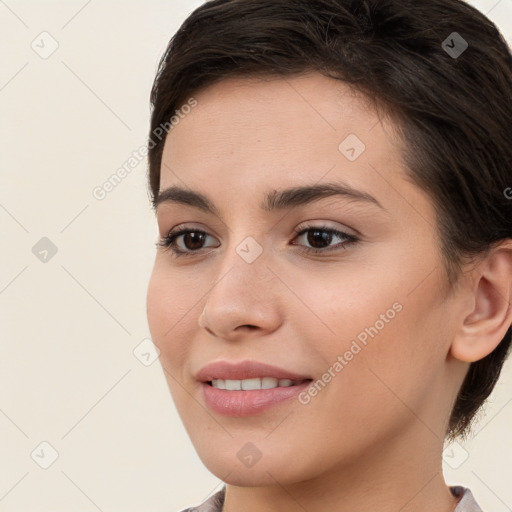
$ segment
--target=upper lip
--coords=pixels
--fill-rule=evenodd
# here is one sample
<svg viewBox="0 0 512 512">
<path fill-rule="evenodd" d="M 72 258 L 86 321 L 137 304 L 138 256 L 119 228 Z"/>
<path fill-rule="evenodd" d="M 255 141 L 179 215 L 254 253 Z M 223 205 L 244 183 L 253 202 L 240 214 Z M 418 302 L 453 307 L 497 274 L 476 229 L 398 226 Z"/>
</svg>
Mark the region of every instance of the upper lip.
<svg viewBox="0 0 512 512">
<path fill-rule="evenodd" d="M 241 380 L 259 377 L 271 377 L 279 379 L 289 379 L 295 381 L 299 381 L 311 378 L 310 377 L 302 375 L 271 365 L 255 361 L 248 360 L 236 363 L 225 361 L 212 362 L 203 367 L 196 375 L 197 381 L 206 382 L 216 379 L 220 379 Z"/>
</svg>

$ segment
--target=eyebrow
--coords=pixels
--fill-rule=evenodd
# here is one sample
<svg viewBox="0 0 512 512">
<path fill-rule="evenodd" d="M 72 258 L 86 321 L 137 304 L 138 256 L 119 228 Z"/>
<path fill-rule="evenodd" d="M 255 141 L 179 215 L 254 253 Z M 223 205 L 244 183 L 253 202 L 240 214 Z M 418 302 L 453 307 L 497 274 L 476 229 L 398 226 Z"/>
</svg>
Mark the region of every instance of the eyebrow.
<svg viewBox="0 0 512 512">
<path fill-rule="evenodd" d="M 359 202 L 376 205 L 382 210 L 387 211 L 376 198 L 366 192 L 353 188 L 347 184 L 335 183 L 327 183 L 305 186 L 300 186 L 268 192 L 260 206 L 261 209 L 268 212 L 287 209 L 308 204 L 326 197 L 339 196 L 345 197 Z M 176 186 L 172 186 L 160 192 L 153 204 L 155 211 L 162 203 L 175 203 L 188 205 L 221 217 L 220 213 L 211 200 L 205 194 Z"/>
</svg>

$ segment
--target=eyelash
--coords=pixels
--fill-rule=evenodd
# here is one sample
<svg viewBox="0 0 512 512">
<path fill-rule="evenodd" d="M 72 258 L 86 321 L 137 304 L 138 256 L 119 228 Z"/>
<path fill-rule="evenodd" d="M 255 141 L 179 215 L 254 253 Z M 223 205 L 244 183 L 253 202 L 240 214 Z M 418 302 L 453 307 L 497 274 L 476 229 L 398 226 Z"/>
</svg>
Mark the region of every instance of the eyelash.
<svg viewBox="0 0 512 512">
<path fill-rule="evenodd" d="M 310 231 L 319 231 L 326 232 L 346 240 L 335 246 L 324 249 L 318 249 L 301 246 L 301 250 L 307 253 L 318 254 L 340 250 L 345 250 L 349 247 L 359 242 L 359 238 L 353 235 L 350 235 L 342 231 L 331 228 L 327 226 L 313 226 L 309 225 L 300 229 L 293 230 L 297 234 L 296 238 Z M 199 233 L 209 236 L 207 232 L 197 229 L 189 229 L 183 228 L 169 234 L 158 241 L 155 245 L 164 247 L 165 250 L 170 250 L 173 255 L 177 257 L 186 256 L 191 256 L 199 253 L 201 249 L 193 251 L 184 251 L 175 247 L 175 241 L 180 235 L 191 233 Z"/>
</svg>

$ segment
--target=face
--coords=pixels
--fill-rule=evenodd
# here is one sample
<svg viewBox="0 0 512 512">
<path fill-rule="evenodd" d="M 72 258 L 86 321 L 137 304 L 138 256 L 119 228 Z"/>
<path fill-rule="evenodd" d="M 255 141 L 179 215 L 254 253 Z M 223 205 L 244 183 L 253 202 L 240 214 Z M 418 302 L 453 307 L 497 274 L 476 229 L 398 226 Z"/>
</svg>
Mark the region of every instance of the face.
<svg viewBox="0 0 512 512">
<path fill-rule="evenodd" d="M 202 461 L 216 476 L 233 485 L 275 485 L 311 480 L 349 468 L 371 457 L 383 457 L 392 449 L 399 454 L 440 446 L 456 389 L 448 355 L 454 322 L 460 316 L 456 300 L 442 292 L 447 287 L 439 252 L 434 210 L 430 198 L 406 179 L 400 144 L 389 121 L 382 119 L 349 86 L 315 73 L 292 78 L 228 79 L 196 94 L 197 105 L 170 131 L 165 143 L 161 172 L 160 193 L 177 186 L 190 194 L 168 193 L 157 207 L 158 234 L 172 244 L 158 247 L 147 296 L 147 314 L 152 339 L 160 351 L 160 359 L 176 408 Z M 249 387 L 262 383 L 270 389 L 218 389 L 202 381 L 225 378 L 215 386 Z M 230 374 L 224 366 L 197 376 L 206 365 L 217 363 L 243 364 Z M 283 191 L 302 187 L 318 187 L 297 193 Z M 204 195 L 208 203 L 200 203 L 192 193 Z M 335 193 L 336 186 L 354 193 Z M 292 374 L 292 386 L 281 378 Z M 257 367 L 254 362 L 274 367 Z"/>
</svg>

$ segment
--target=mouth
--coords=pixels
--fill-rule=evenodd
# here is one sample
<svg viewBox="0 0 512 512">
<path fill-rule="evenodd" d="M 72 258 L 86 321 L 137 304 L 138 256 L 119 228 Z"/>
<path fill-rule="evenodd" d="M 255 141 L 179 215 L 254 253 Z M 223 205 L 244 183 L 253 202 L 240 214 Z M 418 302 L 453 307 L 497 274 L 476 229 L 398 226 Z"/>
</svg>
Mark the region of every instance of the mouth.
<svg viewBox="0 0 512 512">
<path fill-rule="evenodd" d="M 239 362 L 233 362 L 222 360 L 209 363 L 195 375 L 196 380 L 201 384 L 202 396 L 206 406 L 215 413 L 225 416 L 243 417 L 263 413 L 277 407 L 292 407 L 295 402 L 291 399 L 305 390 L 313 380 L 310 376 L 296 373 L 280 367 L 253 360 L 247 360 Z"/>
<path fill-rule="evenodd" d="M 244 417 L 261 414 L 279 407 L 296 407 L 298 402 L 294 399 L 310 385 L 311 379 L 296 380 L 267 377 L 237 380 L 233 379 L 213 379 L 209 381 L 202 382 L 202 396 L 206 406 L 215 413 L 223 416 Z"/>
<path fill-rule="evenodd" d="M 258 377 L 239 380 L 237 379 L 214 379 L 204 382 L 213 388 L 231 391 L 248 391 L 255 390 L 272 389 L 280 387 L 290 387 L 300 385 L 312 381 L 312 379 L 303 379 L 299 380 L 285 379 L 280 379 L 264 376 L 266 377 Z"/>
</svg>

